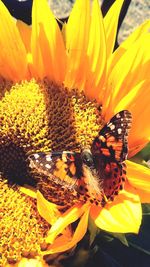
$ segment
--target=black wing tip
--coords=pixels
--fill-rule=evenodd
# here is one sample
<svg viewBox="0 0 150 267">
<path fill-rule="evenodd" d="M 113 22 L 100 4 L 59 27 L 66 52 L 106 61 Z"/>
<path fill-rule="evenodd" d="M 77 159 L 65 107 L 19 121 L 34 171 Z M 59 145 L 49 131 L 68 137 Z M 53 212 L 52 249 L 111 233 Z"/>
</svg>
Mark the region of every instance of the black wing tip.
<svg viewBox="0 0 150 267">
<path fill-rule="evenodd" d="M 123 119 L 123 118 L 127 119 L 129 124 L 131 124 L 132 120 L 132 113 L 130 111 L 126 110 L 121 110 L 123 111 L 120 111 L 113 116 L 110 121 L 111 122 L 119 119 Z"/>
<path fill-rule="evenodd" d="M 121 110 L 123 111 L 119 111 L 115 116 L 119 115 L 123 115 L 128 117 L 131 118 L 132 118 L 132 113 L 128 110 Z"/>
</svg>

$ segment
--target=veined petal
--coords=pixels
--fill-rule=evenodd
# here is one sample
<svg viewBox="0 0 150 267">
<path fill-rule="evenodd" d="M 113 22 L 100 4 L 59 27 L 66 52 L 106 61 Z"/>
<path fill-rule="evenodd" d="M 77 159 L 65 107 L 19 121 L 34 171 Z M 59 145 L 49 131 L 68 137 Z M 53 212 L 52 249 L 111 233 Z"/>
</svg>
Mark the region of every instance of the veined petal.
<svg viewBox="0 0 150 267">
<path fill-rule="evenodd" d="M 126 183 L 126 185 L 125 190 L 121 191 L 120 193 L 111 204 L 106 204 L 105 208 L 99 209 L 95 207 L 94 206 L 91 210 L 91 215 L 95 222 L 98 227 L 104 230 L 112 232 L 127 233 L 129 232 L 138 233 L 139 228 L 141 223 L 142 216 L 142 212 L 141 207 L 139 196 L 137 195 L 136 190 Z"/>
<path fill-rule="evenodd" d="M 134 42 L 134 43 L 123 55 L 113 68 L 109 70 L 108 77 L 107 88 L 103 104 L 103 115 L 105 116 L 106 122 L 114 113 L 114 111 L 120 100 L 135 86 L 142 81 L 148 79 L 149 77 L 150 59 L 149 48 L 150 38 L 150 34 L 146 33 L 141 36 L 138 41 Z"/>
<path fill-rule="evenodd" d="M 150 203 L 150 193 L 148 193 L 142 190 L 143 189 L 138 189 L 137 192 L 140 197 L 141 204 L 142 203 Z"/>
<path fill-rule="evenodd" d="M 25 194 L 31 197 L 36 199 L 37 197 L 37 193 L 35 189 L 28 186 L 24 186 L 26 187 L 20 187 L 20 191 Z"/>
<path fill-rule="evenodd" d="M 88 207 L 85 211 L 81 218 L 75 231 L 72 237 L 68 238 L 67 237 L 63 235 L 57 238 L 52 245 L 51 245 L 49 250 L 45 252 L 43 252 L 43 255 L 49 254 L 62 252 L 70 249 L 76 245 L 83 237 L 85 234 L 87 230 L 89 214 L 90 207 Z"/>
<path fill-rule="evenodd" d="M 126 50 L 135 42 L 139 39 L 141 35 L 148 33 L 149 33 L 150 29 L 150 20 L 147 20 L 145 21 L 133 31 L 133 33 L 128 36 L 122 43 L 118 48 L 117 50 L 121 49 L 120 48 L 120 47 Z"/>
<path fill-rule="evenodd" d="M 19 31 L 21 37 L 26 49 L 27 57 L 27 64 L 28 62 L 27 68 L 26 79 L 28 80 L 32 78 L 32 77 L 31 73 L 33 72 L 32 69 L 33 69 L 32 62 L 33 62 L 31 52 L 31 34 L 32 30 L 31 26 L 28 25 L 23 22 L 24 21 L 17 20 L 16 25 Z"/>
<path fill-rule="evenodd" d="M 45 76 L 56 82 L 62 83 L 64 79 L 65 67 L 66 66 L 65 59 L 65 49 L 63 39 L 57 23 L 53 14 L 52 13 L 46 0 L 33 0 L 32 17 L 32 27 L 31 48 L 33 56 L 33 63 L 39 77 L 43 78 Z"/>
<path fill-rule="evenodd" d="M 96 99 L 101 100 L 101 99 L 103 95 L 103 86 L 105 81 L 106 73 L 106 46 L 105 33 L 104 29 L 103 20 L 98 0 L 94 0 L 93 3 L 91 17 L 88 46 L 87 51 L 87 65 L 88 63 L 87 68 L 85 86 L 85 92 L 87 96 L 92 97 Z"/>
<path fill-rule="evenodd" d="M 60 213 L 57 208 L 57 205 L 50 202 L 46 200 L 40 192 L 39 190 L 37 193 L 37 206 L 39 214 L 48 222 L 50 223 L 50 225 L 54 224 L 60 215 Z"/>
<path fill-rule="evenodd" d="M 88 0 L 87 1 L 83 0 L 77 0 L 75 3 L 66 26 L 66 42 L 67 60 L 67 64 L 66 75 L 64 84 L 69 88 L 73 88 L 74 87 L 80 89 L 80 90 L 84 88 L 86 77 L 86 71 L 88 62 L 87 53 L 87 49 L 89 36 L 90 20 L 90 1 Z"/>
<path fill-rule="evenodd" d="M 90 5 L 89 1 L 85 1 L 77 0 L 73 9 L 66 27 L 66 49 L 68 53 L 67 69 L 65 81 L 65 85 L 71 88 L 76 87 L 80 90 L 84 89 L 86 94 L 90 97 L 99 98 L 102 93 L 102 88 L 105 80 L 106 64 L 106 47 L 104 29 L 102 17 L 98 1 L 94 0 L 91 13 L 90 15 Z"/>
<path fill-rule="evenodd" d="M 127 172 L 128 180 L 131 186 L 135 187 L 137 190 L 138 195 L 140 196 L 141 202 L 146 203 L 150 203 L 150 169 L 141 165 L 130 161 L 126 161 L 127 165 Z"/>
<path fill-rule="evenodd" d="M 144 147 L 148 141 L 150 134 L 150 128 L 148 122 L 150 114 L 150 105 L 149 107 L 150 99 L 149 89 L 150 85 L 150 80 L 146 80 L 141 82 L 134 87 L 119 101 L 114 110 L 115 114 L 121 110 L 128 109 L 131 113 L 133 118 L 132 127 L 129 136 L 129 158 L 134 155 Z"/>
<path fill-rule="evenodd" d="M 31 51 L 31 30 L 32 30 L 31 26 L 27 25 L 27 24 L 20 20 L 17 20 L 16 25 L 19 31 L 21 37 L 26 49 L 27 53 Z"/>
<path fill-rule="evenodd" d="M 54 239 L 61 233 L 62 233 L 65 228 L 72 223 L 82 216 L 82 215 L 85 211 L 87 207 L 87 204 L 83 205 L 76 205 L 72 208 L 71 208 L 65 212 L 62 216 L 59 217 L 55 224 L 53 224 L 48 234 L 48 236 L 46 240 L 46 242 L 51 243 L 53 243 Z"/>
<path fill-rule="evenodd" d="M 0 0 L 0 49 L 1 53 L 0 62 L 0 75 L 7 79 L 8 80 L 9 79 L 16 82 L 21 80 L 25 78 L 27 65 L 26 51 L 23 43 L 20 36 L 18 29 L 17 29 L 15 21 L 10 14 L 4 4 Z"/>
<path fill-rule="evenodd" d="M 123 0 L 116 0 L 109 10 L 104 18 L 104 25 L 106 34 L 107 52 L 107 58 L 109 58 L 113 51 L 116 37 L 118 22 L 119 16 L 123 2 Z"/>
<path fill-rule="evenodd" d="M 127 39 L 124 40 L 109 58 L 108 61 L 109 61 L 108 63 L 109 69 L 112 69 L 117 63 L 122 56 L 131 45 L 139 39 L 141 35 L 149 32 L 150 28 L 150 20 L 149 20 L 147 21 L 146 21 L 136 28 L 133 33 L 128 36 Z"/>
</svg>

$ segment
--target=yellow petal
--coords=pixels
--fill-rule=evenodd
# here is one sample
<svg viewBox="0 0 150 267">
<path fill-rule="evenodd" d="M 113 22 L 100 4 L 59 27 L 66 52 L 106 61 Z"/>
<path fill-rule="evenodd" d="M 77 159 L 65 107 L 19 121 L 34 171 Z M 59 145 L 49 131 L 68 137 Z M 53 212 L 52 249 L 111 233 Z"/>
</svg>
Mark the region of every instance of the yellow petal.
<svg viewBox="0 0 150 267">
<path fill-rule="evenodd" d="M 25 78 L 27 65 L 26 51 L 18 30 L 15 23 L 15 20 L 13 19 L 3 3 L 0 0 L 0 53 L 1 51 L 0 60 L 0 75 L 7 79 L 9 79 L 16 82 L 21 80 Z"/>
<path fill-rule="evenodd" d="M 95 207 L 92 207 L 91 211 L 91 215 L 95 222 L 98 227 L 104 230 L 112 232 L 125 233 L 133 232 L 134 233 L 138 233 L 141 222 L 142 217 L 142 213 L 140 201 L 139 197 L 137 194 L 135 189 L 130 186 L 126 184 L 125 190 L 122 190 L 112 203 L 108 204 L 103 208 L 101 210 Z"/>
<path fill-rule="evenodd" d="M 33 56 L 33 63 L 36 70 L 38 76 L 42 79 L 45 75 L 50 79 L 56 82 L 62 83 L 64 79 L 65 67 L 65 49 L 62 36 L 57 23 L 54 16 L 50 10 L 49 6 L 46 0 L 33 0 L 32 17 L 32 27 L 31 48 Z"/>
<path fill-rule="evenodd" d="M 46 200 L 40 192 L 41 191 L 37 191 L 37 206 L 39 214 L 49 223 L 52 225 L 53 224 L 54 224 L 60 215 L 60 213 L 57 208 L 57 205 L 50 202 Z"/>
<path fill-rule="evenodd" d="M 86 204 L 84 205 L 76 205 L 72 208 L 71 208 L 66 212 L 60 216 L 56 222 L 51 228 L 48 234 L 48 237 L 46 238 L 46 242 L 51 243 L 53 243 L 54 239 L 61 233 L 62 233 L 65 228 L 72 223 L 82 216 L 87 206 Z"/>
<path fill-rule="evenodd" d="M 126 40 L 122 43 L 121 44 L 114 52 L 111 56 L 109 56 L 107 64 L 108 65 L 108 69 L 110 72 L 117 63 L 123 55 L 127 50 L 128 49 L 132 46 L 134 42 L 138 41 L 142 34 L 148 33 L 150 28 L 150 20 L 148 21 L 146 21 L 138 27 L 137 28 Z M 104 105 L 105 104 L 107 110 L 107 108 L 109 103 L 110 97 L 110 90 L 114 90 L 109 87 L 108 87 L 106 88 L 105 89 L 105 97 L 103 100 Z"/>
<path fill-rule="evenodd" d="M 89 0 L 87 1 L 77 0 L 75 4 L 66 27 L 66 48 L 68 55 L 66 76 L 65 81 L 65 85 L 70 88 L 76 87 L 80 90 L 85 90 L 86 95 L 90 97 L 96 98 L 100 98 L 100 95 L 102 95 L 102 88 L 105 80 L 106 64 L 106 46 L 104 29 L 102 17 L 99 4 L 97 0 L 93 1 L 92 9 L 90 15 L 90 4 Z"/>
<path fill-rule="evenodd" d="M 45 252 L 43 252 L 43 255 L 55 253 L 59 253 L 70 249 L 76 245 L 83 237 L 85 234 L 87 230 L 88 221 L 89 215 L 89 211 L 90 207 L 88 207 L 85 211 L 81 218 L 75 231 L 72 237 L 70 238 L 68 238 L 64 236 L 63 235 L 57 238 L 52 245 L 51 245 L 49 250 Z"/>
<path fill-rule="evenodd" d="M 31 30 L 32 30 L 31 26 L 30 26 L 19 20 L 17 20 L 16 25 L 18 29 L 23 42 L 26 49 L 27 57 L 27 63 L 28 61 L 27 70 L 26 79 L 28 80 L 32 78 L 32 75 L 31 75 L 33 71 L 31 70 L 33 69 L 32 62 L 33 62 L 31 52 Z"/>
<path fill-rule="evenodd" d="M 6 263 L 5 267 L 47 267 L 49 266 L 44 260 L 39 257 L 36 257 L 36 259 L 30 258 L 32 259 L 22 258 L 21 256 L 21 259 L 18 263 L 14 264 L 9 264 L 7 265 Z"/>
<path fill-rule="evenodd" d="M 109 10 L 104 18 L 104 25 L 106 34 L 107 52 L 107 57 L 109 58 L 113 51 L 116 38 L 117 29 L 119 16 L 123 2 L 123 0 L 116 0 Z"/>
<path fill-rule="evenodd" d="M 103 113 L 107 121 L 115 112 L 115 109 L 118 104 L 127 93 L 135 86 L 139 83 L 149 78 L 150 59 L 149 48 L 150 38 L 150 34 L 145 33 L 141 36 L 123 55 L 113 68 L 109 70 L 108 77 L 107 87 L 104 99 L 103 106 Z"/>
<path fill-rule="evenodd" d="M 108 61 L 109 59 L 108 66 L 109 64 L 109 69 L 112 69 L 115 64 L 116 66 L 116 64 L 122 56 L 131 45 L 139 39 L 141 35 L 149 32 L 150 26 L 150 20 L 148 20 L 143 23 L 135 29 L 133 33 L 127 37 L 115 51 L 109 58 Z"/>
<path fill-rule="evenodd" d="M 75 3 L 66 26 L 66 44 L 67 60 L 67 64 L 66 75 L 64 84 L 69 88 L 79 88 L 80 90 L 84 88 L 85 81 L 86 77 L 86 73 L 87 59 L 88 61 L 87 54 L 87 49 L 89 36 L 90 16 L 90 4 L 89 0 L 85 1 L 81 0 L 77 0 Z"/>
<path fill-rule="evenodd" d="M 131 130 L 129 136 L 129 158 L 134 155 L 144 147 L 148 142 L 150 134 L 150 128 L 148 123 L 150 114 L 150 105 L 149 107 L 150 99 L 149 89 L 150 85 L 150 80 L 146 80 L 139 83 L 128 92 L 118 103 L 115 108 L 114 111 L 116 113 L 122 110 L 126 109 L 130 111 L 132 115 L 132 125 Z"/>
<path fill-rule="evenodd" d="M 35 189 L 29 186 L 23 186 L 25 187 L 21 187 L 19 188 L 21 192 L 31 197 L 36 199 L 37 197 L 37 193 Z"/>
<path fill-rule="evenodd" d="M 25 46 L 27 52 L 30 52 L 31 50 L 31 28 L 32 30 L 31 26 L 28 25 L 23 22 L 24 21 L 17 20 L 16 25 L 18 29 L 23 42 Z"/>
<path fill-rule="evenodd" d="M 150 169 L 141 165 L 130 161 L 126 161 L 127 165 L 127 173 L 128 181 L 130 184 L 131 185 L 137 189 L 137 192 L 140 197 L 141 201 L 141 202 L 146 203 L 150 203 Z"/>
<path fill-rule="evenodd" d="M 126 37 L 128 38 L 124 40 L 122 44 L 121 42 L 121 46 L 118 48 L 118 52 L 120 48 L 126 50 L 135 42 L 137 41 L 135 40 L 138 40 L 141 35 L 149 32 L 150 28 L 150 20 L 146 20 L 148 21 L 144 21 L 141 25 L 137 27 L 131 35 L 128 36 L 130 37 Z"/>
<path fill-rule="evenodd" d="M 100 100 L 102 98 L 103 94 L 103 86 L 105 81 L 106 71 L 106 46 L 105 33 L 103 24 L 103 20 L 98 0 L 94 0 L 93 2 L 90 27 L 88 44 L 87 51 L 87 60 L 86 67 L 87 67 L 85 83 L 85 92 L 87 96 Z"/>
</svg>

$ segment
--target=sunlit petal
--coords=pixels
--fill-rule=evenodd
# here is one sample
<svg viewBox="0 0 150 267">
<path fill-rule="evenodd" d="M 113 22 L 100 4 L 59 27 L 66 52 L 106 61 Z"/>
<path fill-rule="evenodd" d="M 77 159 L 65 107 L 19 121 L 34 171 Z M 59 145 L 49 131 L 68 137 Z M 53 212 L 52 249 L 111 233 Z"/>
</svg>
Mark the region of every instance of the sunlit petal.
<svg viewBox="0 0 150 267">
<path fill-rule="evenodd" d="M 80 220 L 72 237 L 68 238 L 64 236 L 63 235 L 57 238 L 52 245 L 51 245 L 49 250 L 45 252 L 43 252 L 44 255 L 49 254 L 62 252 L 70 249 L 76 245 L 83 237 L 85 234 L 87 230 L 88 221 L 89 213 L 89 206 L 85 211 Z"/>
<path fill-rule="evenodd" d="M 146 203 L 146 202 L 149 203 L 150 201 L 150 169 L 139 164 L 129 161 L 127 161 L 127 168 L 128 180 L 131 186 L 132 186 L 137 189 L 137 192 L 140 197 L 141 201 L 141 202 Z"/>
<path fill-rule="evenodd" d="M 0 75 L 7 79 L 8 80 L 9 79 L 13 81 L 19 81 L 25 78 L 26 74 L 27 64 L 27 60 L 26 51 L 15 22 L 15 21 L 9 13 L 7 9 L 4 4 L 0 0 L 0 49 L 1 53 L 0 60 Z"/>
<path fill-rule="evenodd" d="M 119 46 L 109 58 L 108 61 L 109 69 L 113 68 L 114 64 L 115 66 L 119 60 L 123 55 L 126 51 L 126 50 L 130 48 L 130 47 L 134 42 L 138 41 L 138 40 L 141 36 L 142 35 L 149 32 L 150 28 L 150 20 L 148 20 L 143 23 L 134 30 L 133 33 L 128 36 Z"/>
<path fill-rule="evenodd" d="M 104 18 L 104 25 L 106 33 L 107 51 L 107 57 L 109 58 L 112 53 L 114 49 L 114 45 L 115 43 L 117 30 L 118 22 L 119 17 L 121 8 L 123 3 L 123 0 L 116 0 L 109 10 Z"/>
<path fill-rule="evenodd" d="M 39 214 L 48 222 L 52 225 L 52 224 L 56 222 L 56 221 L 60 215 L 60 213 L 57 208 L 57 205 L 50 202 L 46 200 L 40 192 L 39 190 L 37 193 L 37 206 Z"/>
<path fill-rule="evenodd" d="M 107 82 L 107 87 L 103 104 L 103 113 L 105 117 L 106 121 L 116 112 L 116 108 L 118 104 L 126 94 L 132 90 L 136 85 L 149 77 L 149 74 L 148 74 L 150 66 L 149 54 L 149 50 L 150 34 L 146 33 L 139 38 L 137 42 L 133 43 L 127 51 L 123 55 L 113 68 L 109 70 Z"/>
<path fill-rule="evenodd" d="M 67 64 L 66 75 L 64 84 L 69 88 L 76 87 L 81 90 L 84 86 L 86 77 L 87 55 L 87 49 L 89 36 L 90 22 L 90 4 L 89 0 L 85 1 L 79 0 L 77 0 L 74 5 L 74 7 L 70 15 L 68 22 L 66 26 L 66 44 L 67 60 Z"/>
<path fill-rule="evenodd" d="M 17 20 L 16 25 L 19 31 L 21 37 L 26 49 L 27 53 L 31 51 L 31 35 L 32 27 L 28 25 L 22 21 L 21 20 Z"/>
<path fill-rule="evenodd" d="M 35 189 L 28 186 L 24 187 L 26 186 L 22 187 L 20 187 L 20 191 L 25 194 L 31 197 L 36 199 L 37 197 L 37 193 Z"/>
<path fill-rule="evenodd" d="M 100 102 L 103 95 L 103 88 L 106 76 L 106 45 L 105 34 L 102 16 L 100 9 L 99 4 L 97 0 L 94 0 L 93 3 L 91 17 L 90 29 L 89 34 L 89 41 L 87 51 L 87 61 L 86 65 L 87 67 L 85 85 L 85 92 L 87 96 L 92 97 L 98 99 Z"/>
<path fill-rule="evenodd" d="M 46 0 L 40 1 L 41 0 L 36 0 L 33 2 L 32 15 L 32 27 L 31 48 L 33 56 L 33 63 L 36 70 L 37 75 L 42 78 L 45 76 L 56 82 L 62 83 L 64 78 L 65 68 L 65 50 L 62 36 L 57 23 L 54 16 L 50 10 L 48 4 Z"/>
<path fill-rule="evenodd" d="M 84 205 L 77 205 L 70 209 L 65 213 L 61 216 L 59 218 L 56 222 L 51 228 L 49 232 L 48 236 L 46 240 L 49 243 L 53 243 L 54 239 L 61 233 L 62 233 L 65 228 L 70 224 L 77 220 L 79 218 L 80 218 L 87 208 L 89 206 L 86 204 Z"/>
<path fill-rule="evenodd" d="M 98 227 L 104 230 L 112 232 L 126 233 L 129 232 L 138 233 L 139 228 L 141 223 L 142 213 L 140 201 L 135 189 L 128 185 L 126 185 L 126 187 L 115 199 L 111 204 L 106 204 L 106 205 L 103 209 L 93 208 L 91 210 L 91 215 L 95 222 Z"/>
<path fill-rule="evenodd" d="M 132 115 L 132 125 L 129 136 L 129 158 L 136 154 L 138 152 L 148 143 L 150 134 L 150 128 L 148 123 L 147 122 L 149 119 L 150 109 L 149 105 L 150 99 L 149 88 L 150 84 L 150 80 L 146 80 L 139 83 L 128 92 L 118 103 L 115 108 L 115 113 L 120 112 L 118 111 L 126 109 L 130 111 Z"/>
</svg>

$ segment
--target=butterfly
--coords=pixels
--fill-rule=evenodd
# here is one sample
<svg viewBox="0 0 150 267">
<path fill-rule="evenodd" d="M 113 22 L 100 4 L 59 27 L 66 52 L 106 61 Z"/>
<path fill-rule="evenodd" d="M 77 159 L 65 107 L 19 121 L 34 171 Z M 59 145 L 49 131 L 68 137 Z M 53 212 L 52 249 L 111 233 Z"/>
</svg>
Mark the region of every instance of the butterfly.
<svg viewBox="0 0 150 267">
<path fill-rule="evenodd" d="M 30 167 L 33 172 L 43 177 L 43 179 L 48 179 L 49 187 L 45 189 L 43 185 L 44 182 L 40 184 L 40 189 L 42 193 L 47 195 L 48 200 L 64 208 L 72 205 L 78 202 L 86 202 L 88 201 L 93 204 L 104 206 L 108 201 L 112 201 L 119 191 L 123 189 L 123 185 L 126 179 L 126 167 L 124 161 L 126 160 L 128 153 L 128 136 L 131 125 L 132 117 L 130 111 L 124 110 L 115 115 L 99 132 L 97 136 L 93 141 L 91 148 L 83 148 L 80 152 L 66 151 L 40 152 L 29 155 Z"/>
</svg>

